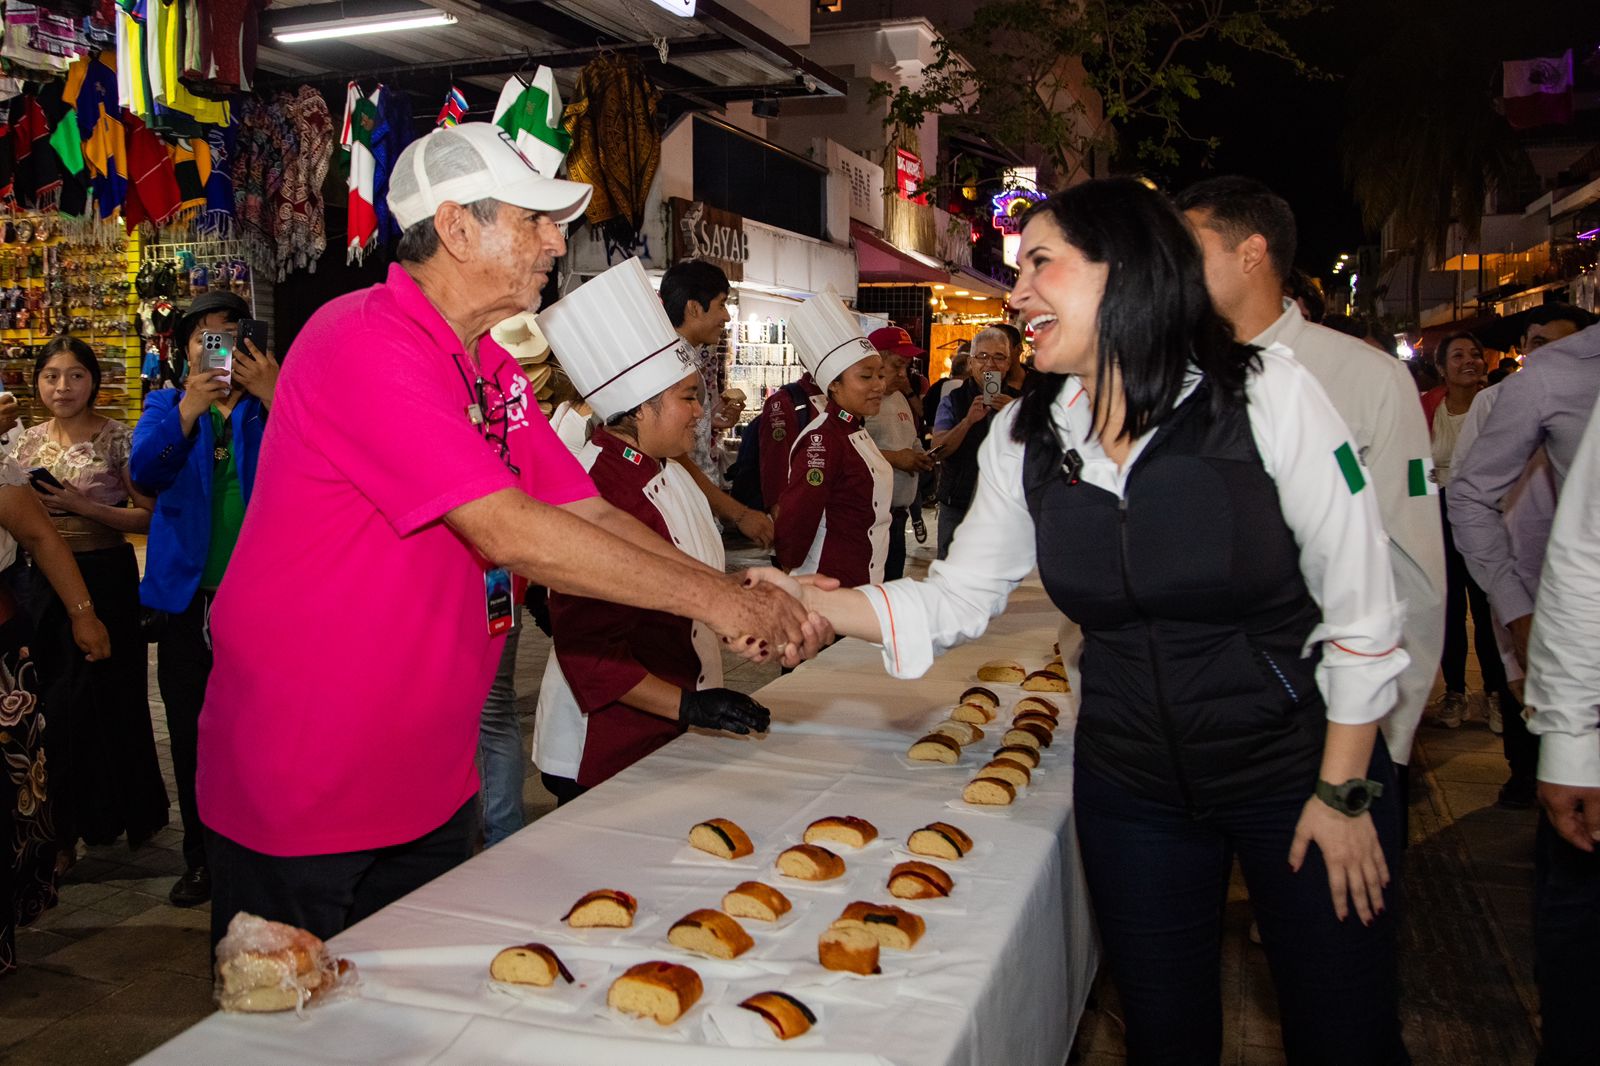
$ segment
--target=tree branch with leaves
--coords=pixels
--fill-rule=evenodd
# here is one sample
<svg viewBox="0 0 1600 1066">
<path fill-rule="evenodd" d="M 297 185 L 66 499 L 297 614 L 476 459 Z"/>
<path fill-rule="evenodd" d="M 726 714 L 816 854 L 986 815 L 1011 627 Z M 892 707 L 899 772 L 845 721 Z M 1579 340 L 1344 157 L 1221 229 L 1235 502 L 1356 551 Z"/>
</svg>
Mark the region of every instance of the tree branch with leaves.
<svg viewBox="0 0 1600 1066">
<path fill-rule="evenodd" d="M 1185 107 L 1211 86 L 1232 85 L 1232 71 L 1213 54 L 1196 54 L 1220 46 L 1276 57 L 1301 76 L 1318 74 L 1295 53 L 1282 27 L 1323 7 L 1314 0 L 992 0 L 978 9 L 969 28 L 936 41 L 936 57 L 917 88 L 876 83 L 872 98 L 890 103 L 885 124 L 915 129 L 933 112 L 948 128 L 981 130 L 1022 158 L 1033 156 L 1052 170 L 1057 185 L 1065 185 L 1087 170 L 1094 153 L 1129 148 L 1140 164 L 1155 169 L 1177 166 L 1183 146 L 1215 151 L 1217 138 L 1193 131 L 1184 120 Z M 1119 145 L 1118 134 L 1136 125 L 1142 132 L 1133 145 Z"/>
</svg>

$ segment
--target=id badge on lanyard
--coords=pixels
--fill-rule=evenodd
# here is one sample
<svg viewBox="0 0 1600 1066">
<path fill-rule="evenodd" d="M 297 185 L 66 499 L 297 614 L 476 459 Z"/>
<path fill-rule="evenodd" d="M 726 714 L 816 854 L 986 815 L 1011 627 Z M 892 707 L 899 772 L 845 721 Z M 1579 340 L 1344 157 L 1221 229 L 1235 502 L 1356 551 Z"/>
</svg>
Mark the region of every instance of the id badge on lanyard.
<svg viewBox="0 0 1600 1066">
<path fill-rule="evenodd" d="M 517 582 L 506 567 L 497 567 L 484 571 L 484 590 L 488 633 L 492 636 L 508 633 L 516 627 L 518 620 L 518 607 Z"/>
</svg>

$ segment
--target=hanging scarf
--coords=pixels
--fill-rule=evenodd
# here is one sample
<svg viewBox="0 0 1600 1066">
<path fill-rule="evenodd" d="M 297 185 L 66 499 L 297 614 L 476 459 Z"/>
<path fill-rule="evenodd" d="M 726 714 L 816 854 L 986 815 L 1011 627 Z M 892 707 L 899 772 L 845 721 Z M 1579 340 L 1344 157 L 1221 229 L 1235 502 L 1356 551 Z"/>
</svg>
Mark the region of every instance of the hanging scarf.
<svg viewBox="0 0 1600 1066">
<path fill-rule="evenodd" d="M 346 245 L 347 263 L 360 264 L 377 237 L 378 219 L 374 203 L 377 167 L 373 149 L 374 136 L 379 122 L 379 99 L 384 93 L 383 85 L 378 86 L 370 96 L 364 95 L 354 80 L 348 86 L 340 143 L 343 161 L 348 171 L 347 190 L 347 234 Z"/>
<path fill-rule="evenodd" d="M 580 74 L 572 102 L 565 109 L 564 127 L 574 141 L 567 161 L 571 179 L 592 184 L 594 192 L 585 214 L 588 221 L 631 246 L 644 222 L 646 199 L 660 160 L 661 142 L 655 119 L 659 93 L 650 82 L 637 58 L 603 54 L 585 66 Z"/>
<path fill-rule="evenodd" d="M 58 159 L 48 140 L 50 130 L 46 116 L 36 94 L 23 94 L 14 106 L 12 126 L 17 164 L 15 183 L 17 197 L 23 205 L 44 210 L 53 210 L 58 202 L 61 183 Z"/>
<path fill-rule="evenodd" d="M 385 91 L 380 101 L 380 122 L 374 138 L 373 151 L 376 160 L 375 195 L 374 205 L 378 220 L 378 244 L 383 246 L 398 238 L 400 229 L 388 206 L 388 193 L 394 165 L 402 151 L 414 138 L 413 114 L 409 95 L 402 91 Z"/>
<path fill-rule="evenodd" d="M 203 155 L 197 150 L 197 157 L 202 158 L 202 175 L 205 203 L 196 225 L 198 232 L 224 237 L 231 236 L 234 222 L 235 196 L 233 173 L 238 126 L 236 121 L 224 126 L 210 126 L 206 128 L 204 142 L 206 151 Z"/>
<path fill-rule="evenodd" d="M 274 214 L 278 220 L 275 234 L 277 243 L 277 280 L 284 281 L 290 269 L 299 268 L 313 271 L 326 246 L 324 208 L 321 190 L 330 165 L 337 131 L 325 101 L 313 87 L 302 85 L 297 95 L 280 94 L 276 103 L 281 103 L 286 123 L 294 142 L 292 158 L 286 156 L 283 179 L 273 199 Z"/>
<path fill-rule="evenodd" d="M 447 128 L 459 124 L 464 118 L 468 110 L 468 105 L 464 94 L 456 87 L 452 85 L 437 119 L 435 128 Z"/>
<path fill-rule="evenodd" d="M 493 122 L 509 134 L 513 142 L 541 176 L 552 179 L 556 178 L 562 163 L 572 145 L 572 138 L 563 127 L 563 107 L 553 72 L 548 66 L 539 66 L 531 81 L 524 81 L 519 74 L 512 76 L 503 87 L 493 115 Z"/>
</svg>

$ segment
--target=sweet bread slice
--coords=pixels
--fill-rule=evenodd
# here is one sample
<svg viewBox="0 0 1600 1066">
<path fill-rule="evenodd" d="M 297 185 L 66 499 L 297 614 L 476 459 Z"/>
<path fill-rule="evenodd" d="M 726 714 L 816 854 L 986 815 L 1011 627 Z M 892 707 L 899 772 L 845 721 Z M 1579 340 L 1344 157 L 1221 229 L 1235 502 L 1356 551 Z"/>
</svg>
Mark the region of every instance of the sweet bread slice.
<svg viewBox="0 0 1600 1066">
<path fill-rule="evenodd" d="M 925 930 L 924 920 L 919 916 L 896 906 L 857 901 L 848 905 L 839 918 L 832 923 L 832 928 L 863 928 L 877 938 L 881 946 L 894 950 L 910 950 L 919 941 Z"/>
<path fill-rule="evenodd" d="M 961 693 L 960 702 L 965 703 L 971 702 L 986 706 L 992 710 L 997 710 L 1000 702 L 996 694 L 990 689 L 980 686 L 973 686 Z"/>
<path fill-rule="evenodd" d="M 810 844 L 836 842 L 855 848 L 862 848 L 876 839 L 878 833 L 874 825 L 867 820 L 852 816 L 831 816 L 818 819 L 809 825 L 803 835 L 804 842 Z"/>
<path fill-rule="evenodd" d="M 694 848 L 723 859 L 736 859 L 752 854 L 754 849 L 749 837 L 736 823 L 724 818 L 714 818 L 697 824 L 690 829 L 689 843 Z"/>
<path fill-rule="evenodd" d="M 1035 723 L 1025 723 L 1007 730 L 1002 739 L 1003 745 L 1014 745 L 1031 747 L 1035 749 L 1047 748 L 1051 746 L 1053 734 L 1050 730 Z"/>
<path fill-rule="evenodd" d="M 969 835 L 957 827 L 946 822 L 934 822 L 913 832 L 908 840 L 908 848 L 912 853 L 953 860 L 959 860 L 972 850 L 974 843 Z"/>
<path fill-rule="evenodd" d="M 755 994 L 741 1002 L 738 1006 L 759 1014 L 768 1024 L 780 1040 L 787 1040 L 801 1035 L 808 1031 L 817 1021 L 816 1015 L 802 1002 L 794 997 L 779 991 L 769 991 Z"/>
<path fill-rule="evenodd" d="M 995 711 L 981 704 L 974 702 L 967 702 L 959 705 L 950 713 L 950 719 L 979 726 L 985 725 L 994 720 L 997 715 Z"/>
<path fill-rule="evenodd" d="M 873 975 L 879 973 L 880 941 L 872 933 L 860 927 L 842 928 L 836 926 L 823 931 L 818 940 L 818 960 L 823 967 L 830 970 L 848 972 L 864 975 Z"/>
<path fill-rule="evenodd" d="M 951 764 L 958 762 L 961 752 L 961 745 L 955 739 L 940 733 L 935 733 L 924 736 L 914 743 L 907 753 L 907 758 L 916 761 L 937 762 Z"/>
<path fill-rule="evenodd" d="M 774 923 L 793 908 L 785 894 L 770 886 L 756 881 L 744 881 L 724 895 L 722 902 L 723 911 L 732 916 Z"/>
<path fill-rule="evenodd" d="M 977 678 L 981 681 L 1012 683 L 1022 682 L 1028 674 L 1025 668 L 1014 660 L 999 659 L 986 662 L 980 666 L 977 672 Z"/>
<path fill-rule="evenodd" d="M 1010 805 L 1016 798 L 1016 788 L 1006 780 L 990 776 L 979 776 L 968 783 L 963 793 L 963 799 L 968 803 L 978 805 Z"/>
<path fill-rule="evenodd" d="M 970 723 L 952 720 L 946 720 L 934 728 L 933 733 L 947 736 L 964 746 L 982 740 L 984 736 L 983 730 Z"/>
<path fill-rule="evenodd" d="M 1031 770 L 1036 769 L 1039 765 L 1041 758 L 1039 749 L 1022 744 L 1007 744 L 996 750 L 995 758 L 1005 758 L 1025 765 Z"/>
<path fill-rule="evenodd" d="M 1009 783 L 1019 790 L 1030 783 L 1031 775 L 1029 768 L 1021 763 L 1005 758 L 996 758 L 984 766 L 979 772 L 981 776 L 998 778 Z"/>
<path fill-rule="evenodd" d="M 836 879 L 844 874 L 847 865 L 838 855 L 817 845 L 801 844 L 787 849 L 778 855 L 776 866 L 786 876 L 800 880 L 821 881 Z"/>
<path fill-rule="evenodd" d="M 608 1006 L 623 1013 L 652 1018 L 659 1026 L 671 1025 L 691 1009 L 703 994 L 703 985 L 697 972 L 686 966 L 663 961 L 647 961 L 631 967 L 610 986 L 607 996 Z"/>
<path fill-rule="evenodd" d="M 891 894 L 897 898 L 914 899 L 941 898 L 949 896 L 954 888 L 953 879 L 947 872 L 931 864 L 914 860 L 897 864 L 891 871 L 887 886 Z"/>
<path fill-rule="evenodd" d="M 1068 691 L 1068 684 L 1064 674 L 1058 675 L 1047 670 L 1042 670 L 1029 673 L 1021 680 L 1021 687 L 1027 691 L 1064 692 Z"/>
<path fill-rule="evenodd" d="M 731 917 L 719 910 L 701 909 L 692 912 L 674 923 L 668 933 L 669 941 L 679 947 L 715 958 L 724 959 L 736 958 L 754 946 L 753 938 Z"/>
<path fill-rule="evenodd" d="M 1044 697 L 1036 695 L 1031 695 L 1023 698 L 1014 706 L 1014 712 L 1020 714 L 1029 711 L 1035 711 L 1043 713 L 1054 719 L 1059 719 L 1060 715 L 1059 707 L 1052 701 Z"/>
<path fill-rule="evenodd" d="M 587 893 L 576 902 L 562 919 L 575 928 L 602 927 L 631 928 L 637 908 L 637 901 L 627 893 L 616 890 L 602 889 Z"/>
<path fill-rule="evenodd" d="M 531 943 L 507 948 L 497 953 L 490 965 L 490 978 L 500 982 L 550 988 L 559 977 L 569 984 L 574 983 L 574 977 L 556 954 L 547 945 Z"/>
</svg>

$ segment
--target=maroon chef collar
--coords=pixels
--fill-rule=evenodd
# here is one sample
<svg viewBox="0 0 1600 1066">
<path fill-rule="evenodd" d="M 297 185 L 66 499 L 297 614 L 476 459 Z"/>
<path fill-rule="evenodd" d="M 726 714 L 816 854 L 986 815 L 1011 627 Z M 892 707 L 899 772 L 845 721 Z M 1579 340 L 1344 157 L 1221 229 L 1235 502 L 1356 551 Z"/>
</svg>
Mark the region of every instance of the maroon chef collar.
<svg viewBox="0 0 1600 1066">
<path fill-rule="evenodd" d="M 826 408 L 827 417 L 838 421 L 851 430 L 861 427 L 864 423 L 864 419 L 849 412 L 840 407 L 834 402 L 830 400 Z"/>
</svg>

